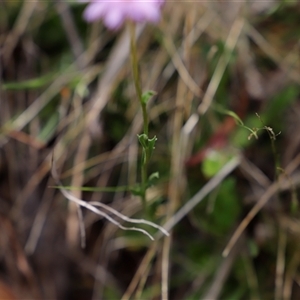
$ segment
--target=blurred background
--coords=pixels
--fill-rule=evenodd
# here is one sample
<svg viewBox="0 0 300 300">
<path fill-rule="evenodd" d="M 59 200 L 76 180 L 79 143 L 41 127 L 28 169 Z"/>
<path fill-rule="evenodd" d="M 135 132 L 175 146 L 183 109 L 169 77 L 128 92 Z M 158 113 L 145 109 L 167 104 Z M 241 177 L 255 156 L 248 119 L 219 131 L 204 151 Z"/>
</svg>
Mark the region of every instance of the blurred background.
<svg viewBox="0 0 300 300">
<path fill-rule="evenodd" d="M 88 24 L 81 18 L 85 5 L 74 1 L 0 1 L 0 294 L 0 299 L 168 299 L 300 299 L 300 240 L 299 205 L 300 93 L 300 6 L 298 1 L 167 1 L 163 8 L 161 22 L 157 25 L 147 24 L 137 26 L 137 44 L 143 90 L 153 90 L 158 93 L 149 102 L 150 137 L 158 137 L 148 173 L 159 172 L 159 180 L 147 190 L 150 215 L 144 216 L 140 199 L 124 189 L 108 192 L 103 188 L 131 186 L 140 181 L 140 164 L 141 152 L 137 137 L 142 131 L 142 115 L 135 93 L 129 57 L 129 38 L 126 27 L 114 32 L 108 31 L 101 22 Z M 173 224 L 170 237 L 157 237 L 154 242 L 139 232 L 120 230 L 116 225 L 85 209 L 78 216 L 78 207 L 64 197 L 51 173 L 53 167 L 56 171 L 63 185 L 72 187 L 71 193 L 82 200 L 105 203 L 128 217 L 144 218 L 163 225 L 206 186 L 210 192 Z M 81 246 L 80 225 L 84 224 L 86 247 Z M 237 228 L 241 228 L 240 235 L 228 245 Z M 140 225 L 153 235 L 157 230 Z M 236 162 L 231 172 L 227 167 L 232 161 Z M 217 186 L 211 183 L 216 178 L 220 178 Z M 95 188 L 83 191 L 82 186 Z"/>
</svg>

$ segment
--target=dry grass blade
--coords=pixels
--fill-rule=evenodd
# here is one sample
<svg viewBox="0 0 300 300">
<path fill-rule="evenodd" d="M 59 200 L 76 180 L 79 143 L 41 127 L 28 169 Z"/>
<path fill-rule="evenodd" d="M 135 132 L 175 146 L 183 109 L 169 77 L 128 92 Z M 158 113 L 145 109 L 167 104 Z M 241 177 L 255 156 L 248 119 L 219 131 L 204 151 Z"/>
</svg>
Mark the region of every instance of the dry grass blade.
<svg viewBox="0 0 300 300">
<path fill-rule="evenodd" d="M 83 45 L 81 40 L 80 39 L 76 26 L 74 22 L 74 19 L 69 6 L 67 2 L 61 1 L 55 2 L 56 8 L 60 16 L 68 39 L 75 59 L 79 58 L 80 56 L 83 52 Z M 84 66 L 83 61 L 79 60 L 77 62 L 79 69 L 83 70 Z"/>
<path fill-rule="evenodd" d="M 12 53 L 17 44 L 18 41 L 20 37 L 26 30 L 29 22 L 36 7 L 38 3 L 38 1 L 34 0 L 32 1 L 24 1 L 23 4 L 22 9 L 16 21 L 13 29 L 7 37 L 6 41 L 4 42 L 4 46 L 5 46 L 3 50 L 4 62 L 5 64 L 9 62 Z"/>
<path fill-rule="evenodd" d="M 180 209 L 174 214 L 170 220 L 166 222 L 167 223 L 163 226 L 168 232 L 185 216 L 198 204 L 212 191 L 239 165 L 241 160 L 239 156 L 236 156 L 227 163 L 204 187 L 194 196 Z"/>
<path fill-rule="evenodd" d="M 289 263 L 286 270 L 285 279 L 283 290 L 283 299 L 291 299 L 293 283 L 297 270 L 297 269 L 299 266 L 299 249 L 295 249 L 295 250 Z"/>
<path fill-rule="evenodd" d="M 284 274 L 286 262 L 285 259 L 287 243 L 287 234 L 284 228 L 279 227 L 279 232 L 278 244 L 277 257 L 276 269 L 275 290 L 275 295 L 274 299 L 280 300 L 283 296 L 284 278 Z"/>
<path fill-rule="evenodd" d="M 225 44 L 227 53 L 224 54 L 220 59 L 216 68 L 213 76 L 210 82 L 206 92 L 201 103 L 198 108 L 198 111 L 201 115 L 206 113 L 212 102 L 215 94 L 225 70 L 230 58 L 230 56 L 236 44 L 241 33 L 242 29 L 244 25 L 244 20 L 238 17 L 232 26 Z"/>
<path fill-rule="evenodd" d="M 156 240 L 152 245 L 144 257 L 142 261 L 139 266 L 139 267 L 129 285 L 126 291 L 122 297 L 121 300 L 129 300 L 134 291 L 141 280 L 155 254 L 158 245 L 157 240 Z"/>
<path fill-rule="evenodd" d="M 220 265 L 220 266 L 216 272 L 215 276 L 211 285 L 206 293 L 202 299 L 212 299 L 210 300 L 218 299 L 221 292 L 226 279 L 227 278 L 232 267 L 240 252 L 242 245 L 242 243 L 237 243 L 235 246 L 234 250 L 231 252 L 229 256 L 224 259 Z"/>
<path fill-rule="evenodd" d="M 273 46 L 250 24 L 248 22 L 245 27 L 247 28 L 247 33 L 263 51 L 281 67 L 291 79 L 298 83 L 300 82 L 300 76 L 299 72 L 294 66 L 296 62 L 294 61 L 290 61 L 292 62 L 287 61 L 288 56 L 285 58 L 281 57 L 281 56 Z M 293 56 L 295 55 L 290 55 Z"/>
<path fill-rule="evenodd" d="M 172 61 L 183 81 L 194 94 L 199 97 L 201 96 L 202 92 L 198 85 L 197 84 L 193 79 L 189 73 L 181 59 L 180 55 L 177 51 L 175 46 L 171 38 L 167 35 L 166 34 L 165 41 L 165 46 L 167 50 L 170 54 L 172 58 Z"/>
</svg>

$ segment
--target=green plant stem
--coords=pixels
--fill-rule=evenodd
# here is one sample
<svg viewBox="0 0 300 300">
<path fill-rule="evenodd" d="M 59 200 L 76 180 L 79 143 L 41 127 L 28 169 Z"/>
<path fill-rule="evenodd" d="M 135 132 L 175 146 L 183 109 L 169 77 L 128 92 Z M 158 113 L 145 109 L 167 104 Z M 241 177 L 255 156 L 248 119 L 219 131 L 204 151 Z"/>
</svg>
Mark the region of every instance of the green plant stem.
<svg viewBox="0 0 300 300">
<path fill-rule="evenodd" d="M 140 82 L 139 69 L 136 46 L 135 28 L 135 24 L 131 22 L 129 24 L 130 33 L 130 37 L 131 57 L 131 61 L 134 80 L 135 87 L 137 95 L 138 98 L 142 109 L 143 117 L 143 123 L 144 135 L 145 133 L 148 137 L 148 117 L 147 112 L 146 105 L 147 104 L 142 101 L 142 91 Z"/>
<path fill-rule="evenodd" d="M 142 92 L 139 73 L 139 68 L 137 56 L 136 41 L 135 29 L 135 24 L 129 21 L 130 40 L 130 44 L 131 62 L 136 93 L 142 109 L 143 119 L 143 131 L 148 139 L 148 118 L 146 105 L 142 98 Z M 141 186 L 141 198 L 144 212 L 147 214 L 146 194 L 147 184 L 147 179 L 148 159 L 149 159 L 145 149 L 143 147 L 143 158 L 141 168 L 141 177 L 142 181 Z"/>
</svg>

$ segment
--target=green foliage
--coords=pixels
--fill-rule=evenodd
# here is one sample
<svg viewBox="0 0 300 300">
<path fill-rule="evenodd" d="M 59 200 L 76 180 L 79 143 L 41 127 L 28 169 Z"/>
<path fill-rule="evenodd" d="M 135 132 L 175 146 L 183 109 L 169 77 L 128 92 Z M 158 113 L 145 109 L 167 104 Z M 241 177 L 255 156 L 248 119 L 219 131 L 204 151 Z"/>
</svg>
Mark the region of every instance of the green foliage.
<svg viewBox="0 0 300 300">
<path fill-rule="evenodd" d="M 23 81 L 4 83 L 2 84 L 2 88 L 5 90 L 15 90 L 38 89 L 43 87 L 53 81 L 57 74 L 53 75 L 55 74 L 50 73 L 43 76 L 40 76 L 36 78 L 28 80 L 21 82 Z"/>
<path fill-rule="evenodd" d="M 155 297 L 159 298 L 161 294 L 161 288 L 160 284 L 153 284 L 149 287 L 144 289 L 142 294 L 140 298 L 141 299 L 153 299 Z"/>
<path fill-rule="evenodd" d="M 218 173 L 222 168 L 233 156 L 234 155 L 230 152 L 226 151 L 227 150 L 221 151 L 209 150 L 208 154 L 206 155 L 201 166 L 202 171 L 205 176 L 209 178 L 212 177 Z"/>
<path fill-rule="evenodd" d="M 128 74 L 128 64 L 118 65 L 122 56 L 116 47 L 122 32 L 107 33 L 100 23 L 89 25 L 81 19 L 85 6 L 75 1 L 67 1 L 79 39 L 89 63 L 79 70 L 76 66 L 68 35 L 54 1 L 37 1 L 33 14 L 22 24 L 20 37 L 13 29 L 26 14 L 22 10 L 27 2 L 22 0 L 0 2 L 0 25 L 3 43 L 1 60 L 1 90 L 0 109 L 3 119 L 0 137 L 0 172 L 3 178 L 1 204 L 6 215 L 11 218 L 10 208 L 19 207 L 17 197 L 22 200 L 22 218 L 14 218 L 9 222 L 20 227 L 28 219 L 23 235 L 30 236 L 31 220 L 34 227 L 40 216 L 26 214 L 31 211 L 35 212 L 38 205 L 52 200 L 44 186 L 52 172 L 46 169 L 45 157 L 51 148 L 34 151 L 30 138 L 48 142 L 60 126 L 57 142 L 58 169 L 63 181 L 70 182 L 82 178 L 82 184 L 96 186 L 63 186 L 65 190 L 82 191 L 86 201 L 98 198 L 130 217 L 151 218 L 157 223 L 165 219 L 171 200 L 168 183 L 172 177 L 170 148 L 173 132 L 174 111 L 184 110 L 182 129 L 191 114 L 196 113 L 201 99 L 192 96 L 179 107 L 174 99 L 179 96 L 178 81 L 187 79 L 178 75 L 181 65 L 175 64 L 178 54 L 187 71 L 205 93 L 220 59 L 228 54 L 230 58 L 207 113 L 201 117 L 188 141 L 195 148 L 205 148 L 225 117 L 229 116 L 236 120 L 236 126 L 228 137 L 226 149 L 210 151 L 200 166 L 179 170 L 184 183 L 187 174 L 188 191 L 192 194 L 202 188 L 209 178 L 214 177 L 235 154 L 234 146 L 270 179 L 275 165 L 268 132 L 282 132 L 282 139 L 276 140 L 276 146 L 283 154 L 278 157 L 280 161 L 287 158 L 289 150 L 294 148 L 288 143 L 297 133 L 297 122 L 290 120 L 296 132 L 287 133 L 286 121 L 290 113 L 297 115 L 300 87 L 295 83 L 299 72 L 298 67 L 299 14 L 297 1 L 278 1 L 259 13 L 242 14 L 246 25 L 237 42 L 238 51 L 229 54 L 225 46 L 230 27 L 221 28 L 224 18 L 199 18 L 200 22 L 189 17 L 197 12 L 183 13 L 174 5 L 170 5 L 158 29 L 153 25 L 144 28 L 137 44 L 137 58 L 142 60 L 142 70 L 150 72 L 137 77 L 159 93 L 154 106 L 146 104 L 157 92 L 147 91 L 138 97 L 144 114 L 144 132 L 138 135 L 142 156 L 136 158 L 143 174 L 131 170 L 127 158 L 128 145 L 114 149 L 124 137 L 131 136 L 130 127 L 136 108 L 132 103 L 136 97 L 131 94 L 132 79 Z M 184 294 L 185 299 L 201 299 L 211 284 L 222 260 L 221 253 L 235 228 L 255 201 L 246 206 L 242 199 L 253 199 L 252 190 L 260 190 L 259 184 L 243 175 L 242 168 L 225 180 L 174 228 L 170 258 L 170 295 Z M 65 242 L 50 248 L 64 250 L 64 259 L 72 258 L 57 269 L 64 282 L 64 265 L 73 265 L 85 281 L 79 284 L 86 289 L 82 298 L 89 297 L 93 289 L 93 281 L 86 270 L 93 272 L 92 265 L 104 262 L 108 276 L 101 295 L 105 299 L 121 299 L 144 254 L 153 244 L 139 232 L 121 231 L 115 232 L 101 219 L 95 235 L 89 214 L 84 211 L 88 247 L 77 256 L 65 249 Z M 252 223 L 254 230 L 246 231 L 244 248 L 255 271 L 261 288 L 265 290 L 260 299 L 273 299 L 274 280 L 276 267 L 277 237 L 264 236 L 262 244 L 257 241 L 257 223 L 272 232 L 282 223 L 278 216 L 287 218 L 286 227 L 299 215 L 297 194 L 298 184 L 291 181 L 291 187 L 278 202 L 270 201 L 268 210 L 263 210 Z M 112 74 L 119 68 L 118 74 L 112 78 L 112 93 L 108 102 L 94 121 L 102 120 L 104 136 L 93 135 L 82 163 L 75 165 L 74 154 L 84 155 L 78 152 L 79 138 L 69 139 L 66 146 L 65 137 L 91 132 L 98 127 L 85 118 L 90 116 L 91 99 L 103 74 L 112 66 Z M 247 284 L 249 275 L 241 260 L 239 253 L 217 299 L 259 299 Z M 46 235 L 40 239 L 37 250 L 47 248 L 65 228 L 61 213 L 69 213 L 66 201 L 61 204 L 55 194 L 55 203 L 47 213 Z M 242 69 L 248 64 L 259 72 L 268 87 L 276 84 L 276 73 L 287 76 L 275 90 L 279 90 L 275 96 L 262 95 L 260 101 L 252 100 L 247 70 Z M 162 244 L 160 240 L 150 267 L 150 278 L 145 278 L 145 285 L 140 298 L 149 299 L 161 296 L 160 278 L 155 276 L 161 265 Z M 31 107 L 42 107 L 21 129 L 13 125 L 22 112 Z M 70 93 L 70 97 L 63 100 L 59 97 L 62 84 L 51 94 L 44 93 L 58 75 Z M 251 25 L 266 43 L 282 60 L 278 61 L 251 36 Z M 236 114 L 240 92 L 244 92 L 249 100 L 249 105 L 242 118 Z M 119 261 L 124 262 L 124 252 L 134 257 L 128 274 L 119 271 Z M 289 229 L 286 255 L 288 268 L 291 248 L 297 250 L 297 242 Z M 175 43 L 179 52 L 169 53 L 163 45 L 166 32 Z M 141 212 L 130 193 L 143 199 L 145 204 L 151 203 L 147 213 Z M 184 188 L 178 187 L 180 198 L 177 209 L 190 199 Z M 34 254 L 31 259 L 35 263 L 34 276 L 43 278 L 44 269 L 40 270 Z M 7 62 L 5 54 L 10 37 L 15 45 Z M 138 180 L 133 186 L 126 185 L 131 175 Z M 53 254 L 52 261 L 45 264 L 56 266 L 55 261 L 62 259 Z M 146 199 L 146 191 L 156 194 L 152 199 Z M 65 120 L 61 120 L 60 105 L 63 105 Z M 77 283 L 70 279 L 69 293 Z M 53 223 L 52 216 L 59 216 L 59 223 Z M 3 269 L 0 276 L 7 277 L 7 272 Z M 92 128 L 82 126 L 82 119 Z M 115 251 L 106 255 L 111 245 Z M 232 88 L 241 83 L 238 92 Z M 96 74 L 100 61 L 102 69 Z M 203 15 L 208 17 L 214 8 Z M 151 119 L 158 112 L 159 118 Z M 42 283 L 41 290 L 48 290 Z M 110 65 L 107 57 L 115 63 Z M 157 230 L 150 229 L 154 236 Z M 157 41 L 151 41 L 154 34 Z M 103 158 L 109 157 L 108 163 Z"/>
<path fill-rule="evenodd" d="M 80 191 L 93 192 L 111 192 L 113 193 L 118 192 L 131 191 L 131 188 L 127 186 L 108 187 L 90 187 L 84 186 L 80 187 L 76 186 L 51 186 L 51 187 L 60 189 L 62 188 L 66 190 Z"/>
<path fill-rule="evenodd" d="M 228 291 L 227 294 L 225 290 L 222 296 L 222 299 L 226 300 L 230 300 L 245 299 L 244 297 L 248 292 L 246 287 L 244 286 L 238 285 L 238 288 L 235 284 L 235 286 L 232 286 L 231 291 Z"/>
<path fill-rule="evenodd" d="M 43 141 L 48 141 L 51 136 L 55 133 L 59 120 L 59 113 L 57 112 L 51 114 L 49 119 L 48 119 L 43 127 L 40 132 L 38 138 Z"/>
<path fill-rule="evenodd" d="M 61 19 L 57 14 L 54 9 L 50 9 L 50 6 L 45 20 L 38 29 L 37 27 L 34 35 L 35 41 L 45 52 L 54 55 L 60 55 L 62 50 L 68 50 L 68 41 L 65 37 L 65 33 L 62 29 Z"/>
<path fill-rule="evenodd" d="M 272 99 L 268 102 L 268 105 L 265 110 L 264 115 L 262 115 L 262 117 L 267 125 L 273 126 L 275 130 L 281 130 L 282 126 L 282 121 L 283 123 L 282 117 L 287 108 L 291 106 L 291 104 L 295 102 L 296 101 L 300 91 L 299 86 L 292 85 L 285 88 L 281 91 Z"/>
<path fill-rule="evenodd" d="M 230 177 L 225 180 L 220 186 L 214 198 L 209 197 L 205 203 L 200 204 L 197 210 L 197 221 L 200 224 L 201 228 L 207 232 L 216 236 L 221 236 L 230 230 L 237 221 L 241 211 L 241 203 L 237 193 L 236 186 L 236 182 L 234 178 Z M 206 213 L 207 209 L 205 209 L 204 205 L 210 205 L 210 212 Z"/>
<path fill-rule="evenodd" d="M 242 126 L 237 126 L 237 127 L 233 134 L 232 133 L 231 141 L 235 146 L 243 149 L 255 142 L 255 138 L 252 133 L 256 131 L 258 127 L 260 129 L 262 125 L 258 117 L 254 114 L 247 116 L 246 120 L 244 121 Z"/>
<path fill-rule="evenodd" d="M 201 243 L 196 239 L 191 239 L 187 237 L 183 242 L 188 243 L 189 247 L 187 249 L 187 256 L 183 261 L 183 257 L 179 257 L 177 261 L 182 264 L 181 268 L 186 268 L 189 274 L 196 274 L 202 272 L 207 275 L 211 274 L 218 263 L 219 258 L 212 257 L 211 254 L 213 251 L 212 245 L 209 243 Z M 198 254 L 201 253 L 201 255 Z"/>
<path fill-rule="evenodd" d="M 154 136 L 151 140 L 145 133 L 138 135 L 138 139 L 143 148 L 143 152 L 142 161 L 144 163 L 148 162 L 151 157 L 152 154 L 154 149 L 155 149 L 155 144 L 157 140 L 156 136 Z"/>
<path fill-rule="evenodd" d="M 148 104 L 147 103 L 154 95 L 156 95 L 156 92 L 154 91 L 147 91 L 143 93 L 142 96 L 142 101 L 144 104 Z"/>
<path fill-rule="evenodd" d="M 121 299 L 122 295 L 119 290 L 114 287 L 105 286 L 103 294 L 103 299 Z"/>
<path fill-rule="evenodd" d="M 248 239 L 248 249 L 251 257 L 257 257 L 257 256 L 259 252 L 259 248 L 257 244 L 252 239 Z"/>
<path fill-rule="evenodd" d="M 124 116 L 120 116 L 119 114 L 114 113 L 110 113 L 107 115 L 107 119 L 109 119 L 109 126 L 107 126 L 106 133 L 109 137 L 111 139 L 116 143 L 121 140 L 125 133 L 127 129 L 127 121 Z"/>
<path fill-rule="evenodd" d="M 149 177 L 147 182 L 147 186 L 149 187 L 155 184 L 155 182 L 156 184 L 159 178 L 159 172 L 154 172 L 156 173 L 152 173 Z"/>
</svg>

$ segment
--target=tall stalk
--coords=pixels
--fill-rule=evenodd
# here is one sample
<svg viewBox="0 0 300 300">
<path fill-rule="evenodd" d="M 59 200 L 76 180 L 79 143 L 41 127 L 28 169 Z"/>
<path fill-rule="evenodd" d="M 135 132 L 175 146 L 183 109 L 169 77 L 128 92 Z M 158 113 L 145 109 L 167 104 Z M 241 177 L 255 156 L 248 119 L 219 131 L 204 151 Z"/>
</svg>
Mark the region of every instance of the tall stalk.
<svg viewBox="0 0 300 300">
<path fill-rule="evenodd" d="M 139 139 L 143 147 L 142 159 L 141 168 L 141 181 L 142 179 L 140 194 L 142 202 L 144 213 L 147 214 L 147 203 L 146 199 L 147 179 L 147 174 L 149 158 L 149 154 L 147 149 L 148 143 L 148 122 L 147 107 L 146 109 L 147 102 L 143 98 L 139 72 L 139 68 L 137 56 L 136 41 L 135 28 L 136 30 L 135 24 L 129 21 L 130 40 L 130 44 L 131 62 L 134 81 L 136 93 L 142 109 L 143 119 L 143 137 L 139 136 Z M 140 140 L 143 139 L 145 144 Z"/>
</svg>

